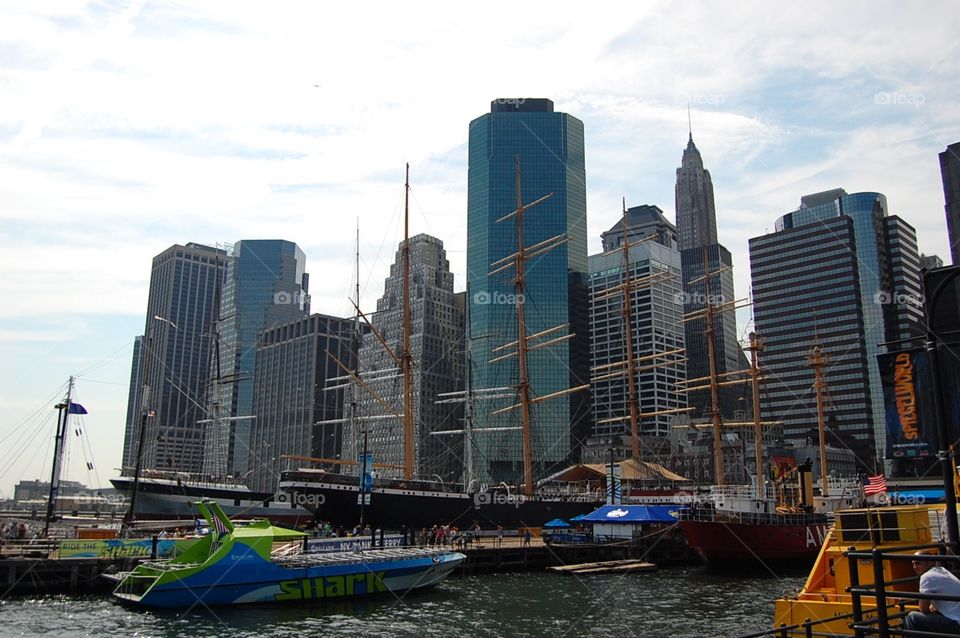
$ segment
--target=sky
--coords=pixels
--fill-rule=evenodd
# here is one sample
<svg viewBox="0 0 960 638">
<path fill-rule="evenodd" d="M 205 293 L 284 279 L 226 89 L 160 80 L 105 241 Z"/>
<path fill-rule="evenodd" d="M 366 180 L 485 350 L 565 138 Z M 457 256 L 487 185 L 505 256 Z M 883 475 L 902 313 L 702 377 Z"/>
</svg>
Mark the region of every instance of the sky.
<svg viewBox="0 0 960 638">
<path fill-rule="evenodd" d="M 774 5 L 759 2 L 527 3 L 348 3 L 0 1 L 0 387 L 0 495 L 10 497 L 18 480 L 49 477 L 55 415 L 69 376 L 76 375 L 75 398 L 89 410 L 73 424 L 65 478 L 104 487 L 120 465 L 133 339 L 144 331 L 151 258 L 175 243 L 231 244 L 239 239 L 280 238 L 295 241 L 306 252 L 313 312 L 350 315 L 355 227 L 360 227 L 362 307 L 373 310 L 401 234 L 404 164 L 411 163 L 411 234 L 426 232 L 444 241 L 458 291 L 465 288 L 468 124 L 499 98 L 545 97 L 585 123 L 589 251 L 600 252 L 600 233 L 617 223 L 623 196 L 629 205 L 656 204 L 673 221 L 675 172 L 688 139 L 688 105 L 694 139 L 713 178 L 720 241 L 733 253 L 737 297 L 749 296 L 748 239 L 772 231 L 777 217 L 797 208 L 801 195 L 836 188 L 885 193 L 890 209 L 916 228 L 921 251 L 950 261 L 937 153 L 960 139 L 960 6 L 955 2 L 809 2 Z M 749 311 L 741 311 L 738 330 L 748 332 Z"/>
</svg>

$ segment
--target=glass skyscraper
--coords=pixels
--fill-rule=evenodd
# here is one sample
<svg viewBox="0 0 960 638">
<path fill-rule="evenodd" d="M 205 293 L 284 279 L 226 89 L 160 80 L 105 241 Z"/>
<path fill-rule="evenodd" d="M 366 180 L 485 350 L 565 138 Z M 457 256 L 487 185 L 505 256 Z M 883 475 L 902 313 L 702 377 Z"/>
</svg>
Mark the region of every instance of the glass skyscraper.
<svg viewBox="0 0 960 638">
<path fill-rule="evenodd" d="M 468 215 L 468 274 L 469 334 L 474 388 L 518 388 L 518 366 L 516 356 L 492 362 L 506 351 L 494 349 L 517 341 L 517 313 L 513 267 L 491 275 L 493 262 L 506 258 L 518 250 L 516 218 L 496 222 L 516 209 L 515 167 L 519 157 L 523 204 L 552 193 L 552 197 L 527 211 L 523 229 L 525 246 L 531 246 L 565 233 L 567 241 L 549 252 L 536 256 L 526 264 L 525 312 L 528 336 L 558 326 L 575 335 L 571 340 L 531 351 L 528 358 L 531 396 L 536 399 L 589 382 L 589 345 L 584 135 L 582 122 L 569 114 L 554 112 L 552 100 L 519 98 L 493 100 L 490 112 L 470 122 L 469 130 Z M 535 403 L 532 418 L 532 451 L 535 479 L 574 459 L 581 441 L 589 435 L 589 393 L 581 392 Z M 517 481 L 523 474 L 519 408 L 495 416 L 491 412 L 518 403 L 518 397 L 479 403 L 474 408 L 474 426 L 479 430 L 496 427 L 500 430 L 476 433 L 478 474 L 486 480 Z M 562 335 L 556 331 L 538 341 Z"/>
<path fill-rule="evenodd" d="M 783 421 L 785 438 L 800 441 L 816 436 L 816 410 L 812 387 L 814 375 L 805 358 L 817 342 L 831 359 L 825 371 L 830 403 L 827 418 L 829 441 L 851 447 L 863 467 L 873 472 L 877 451 L 885 448 L 883 401 L 876 355 L 886 350 L 881 344 L 918 335 L 920 317 L 919 260 L 914 229 L 898 217 L 888 215 L 886 197 L 874 192 L 847 194 L 842 188 L 803 197 L 800 208 L 777 219 L 774 233 L 750 239 L 750 249 L 756 330 L 766 344 L 762 359 L 766 375 L 761 401 L 763 418 Z"/>
<path fill-rule="evenodd" d="M 247 466 L 251 420 L 222 421 L 218 424 L 215 419 L 217 411 L 222 418 L 255 416 L 252 410 L 257 333 L 278 324 L 298 320 L 309 315 L 308 276 L 305 272 L 305 254 L 294 242 L 283 240 L 241 240 L 234 244 L 227 268 L 219 309 L 219 360 L 212 363 L 211 380 L 220 375 L 219 389 L 212 387 L 211 399 L 219 402 L 210 405 L 210 420 L 204 454 L 204 474 L 216 476 L 242 476 L 249 470 Z"/>
</svg>

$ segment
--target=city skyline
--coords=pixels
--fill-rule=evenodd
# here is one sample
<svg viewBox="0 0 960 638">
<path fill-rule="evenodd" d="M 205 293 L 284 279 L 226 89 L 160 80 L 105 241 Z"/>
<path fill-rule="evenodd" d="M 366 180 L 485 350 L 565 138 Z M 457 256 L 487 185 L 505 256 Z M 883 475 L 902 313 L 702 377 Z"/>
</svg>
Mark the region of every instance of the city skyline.
<svg viewBox="0 0 960 638">
<path fill-rule="evenodd" d="M 864 6 L 786 7 L 776 17 L 729 5 L 714 9 L 672 3 L 631 8 L 633 15 L 598 9 L 571 22 L 569 12 L 520 7 L 511 25 L 484 15 L 467 25 L 440 11 L 415 19 L 386 6 L 360 46 L 335 25 L 365 21 L 353 8 L 312 15 L 302 4 L 271 12 L 269 19 L 238 6 L 226 12 L 200 7 L 183 16 L 171 4 L 55 9 L 24 3 L 21 9 L 3 8 L 0 31 L 0 77 L 8 97 L 0 107 L 0 156 L 7 178 L 0 191 L 3 238 L 0 326 L 0 402 L 7 415 L 0 437 L 13 436 L 17 427 L 52 433 L 52 417 L 42 426 L 31 420 L 33 411 L 51 413 L 68 375 L 79 372 L 78 397 L 90 411 L 83 421 L 96 442 L 94 461 L 102 484 L 119 468 L 134 336 L 143 330 L 151 258 L 172 244 L 233 242 L 241 238 L 286 238 L 303 247 L 312 274 L 313 311 L 342 316 L 349 314 L 353 227 L 360 217 L 363 308 L 374 307 L 398 236 L 403 162 L 412 163 L 411 234 L 425 231 L 445 241 L 458 292 L 465 289 L 467 123 L 496 97 L 545 97 L 585 123 L 588 252 L 599 250 L 601 233 L 620 218 L 621 198 L 658 205 L 672 222 L 674 175 L 687 139 L 687 104 L 697 145 L 707 158 L 716 195 L 718 240 L 733 253 L 737 291 L 748 290 L 747 238 L 770 231 L 801 195 L 843 186 L 850 192 L 883 191 L 891 209 L 917 228 L 919 249 L 949 261 L 938 154 L 960 139 L 955 114 L 959 63 L 952 54 L 958 11 L 949 2 L 917 12 L 893 3 L 884 6 L 868 31 L 834 33 L 843 24 L 859 24 Z M 0 492 L 7 496 L 18 479 L 47 478 L 41 450 L 0 478 Z M 91 484 L 78 457 L 64 477 Z M 691 45 L 688 35 L 710 31 L 709 46 Z M 470 57 L 481 49 L 490 56 L 482 69 Z"/>
</svg>

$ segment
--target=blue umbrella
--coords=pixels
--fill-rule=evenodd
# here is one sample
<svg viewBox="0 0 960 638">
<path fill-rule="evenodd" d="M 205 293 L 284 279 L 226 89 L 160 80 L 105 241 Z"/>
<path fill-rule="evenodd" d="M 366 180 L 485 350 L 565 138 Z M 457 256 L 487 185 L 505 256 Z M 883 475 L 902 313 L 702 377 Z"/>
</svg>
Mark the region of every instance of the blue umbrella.
<svg viewBox="0 0 960 638">
<path fill-rule="evenodd" d="M 583 520 L 586 516 L 585 514 L 580 514 L 570 519 L 570 521 L 579 521 Z"/>
<path fill-rule="evenodd" d="M 551 528 L 565 528 L 571 526 L 567 522 L 563 520 L 558 518 L 551 521 L 545 524 L 544 527 Z"/>
</svg>

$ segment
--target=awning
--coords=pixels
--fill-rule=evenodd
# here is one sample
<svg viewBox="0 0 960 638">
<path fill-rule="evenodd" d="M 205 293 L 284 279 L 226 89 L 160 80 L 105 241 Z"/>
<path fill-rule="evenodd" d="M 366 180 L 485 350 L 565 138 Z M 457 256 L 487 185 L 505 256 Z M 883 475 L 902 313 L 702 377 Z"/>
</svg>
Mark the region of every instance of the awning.
<svg viewBox="0 0 960 638">
<path fill-rule="evenodd" d="M 667 505 L 606 505 L 582 518 L 582 522 L 629 523 L 672 523 L 678 520 L 679 506 Z"/>
</svg>

